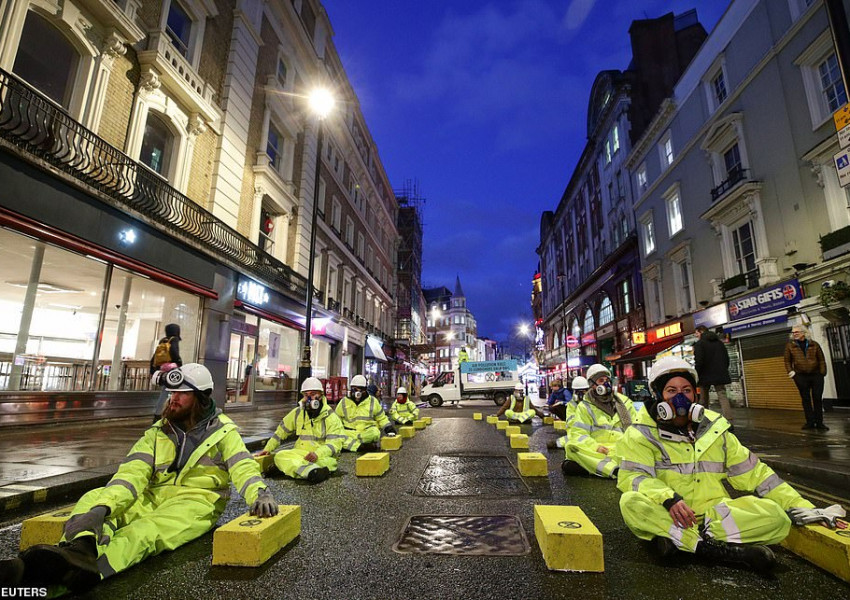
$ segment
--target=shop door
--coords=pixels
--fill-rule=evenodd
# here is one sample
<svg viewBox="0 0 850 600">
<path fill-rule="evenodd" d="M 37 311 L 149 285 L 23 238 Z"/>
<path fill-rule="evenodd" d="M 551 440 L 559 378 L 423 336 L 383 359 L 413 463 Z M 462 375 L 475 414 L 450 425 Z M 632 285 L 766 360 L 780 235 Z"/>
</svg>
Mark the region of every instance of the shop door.
<svg viewBox="0 0 850 600">
<path fill-rule="evenodd" d="M 850 402 L 850 324 L 836 324 L 827 326 L 826 330 L 831 356 L 831 373 L 835 383 L 837 400 L 843 405 Z"/>
<path fill-rule="evenodd" d="M 254 385 L 257 342 L 257 336 L 240 333 L 231 333 L 227 380 L 227 403 L 248 403 L 252 401 Z"/>
<path fill-rule="evenodd" d="M 753 408 L 776 408 L 802 410 L 800 397 L 796 387 L 785 371 L 784 362 L 784 349 L 789 337 L 788 331 L 739 339 L 741 356 L 743 361 L 743 379 L 747 406 Z"/>
</svg>

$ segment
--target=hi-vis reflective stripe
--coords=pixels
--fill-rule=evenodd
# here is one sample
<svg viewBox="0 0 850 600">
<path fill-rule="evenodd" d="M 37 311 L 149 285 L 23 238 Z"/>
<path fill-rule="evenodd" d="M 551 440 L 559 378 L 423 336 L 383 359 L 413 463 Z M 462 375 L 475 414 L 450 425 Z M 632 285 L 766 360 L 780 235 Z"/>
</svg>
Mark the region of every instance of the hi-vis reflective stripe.
<svg viewBox="0 0 850 600">
<path fill-rule="evenodd" d="M 723 462 L 713 461 L 699 461 L 696 463 L 687 463 L 671 464 L 665 461 L 660 461 L 655 464 L 656 471 L 673 471 L 685 475 L 691 475 L 697 473 L 725 473 L 725 466 Z"/>
<path fill-rule="evenodd" d="M 763 497 L 779 486 L 785 483 L 778 475 L 774 473 L 766 479 L 757 487 L 755 491 L 758 496 Z"/>
<path fill-rule="evenodd" d="M 606 430 L 610 430 L 615 431 L 622 432 L 622 428 L 616 426 L 605 424 L 600 424 L 596 417 L 596 415 L 592 409 L 593 408 L 588 408 L 588 412 L 590 416 L 593 423 L 593 426 L 591 430 L 597 429 Z"/>
<path fill-rule="evenodd" d="M 308 462 L 301 466 L 296 470 L 296 474 L 301 477 L 305 477 L 305 472 L 312 470 L 313 464 Z"/>
<path fill-rule="evenodd" d="M 239 490 L 240 495 L 244 497 L 246 491 L 250 485 L 258 483 L 263 483 L 262 477 L 256 476 L 251 476 L 245 483 L 240 491 Z"/>
<path fill-rule="evenodd" d="M 153 466 L 154 462 L 154 459 L 152 454 L 141 452 L 137 452 L 128 455 L 121 463 L 124 464 L 132 461 L 137 460 L 141 461 L 150 466 Z"/>
<path fill-rule="evenodd" d="M 751 471 L 759 464 L 759 458 L 754 453 L 750 452 L 748 458 L 744 461 L 735 465 L 730 466 L 728 470 L 728 475 L 731 477 L 741 475 Z"/>
<path fill-rule="evenodd" d="M 136 490 L 134 486 L 129 482 L 125 480 L 119 479 L 113 479 L 109 481 L 105 487 L 117 486 L 121 486 L 126 488 L 131 492 L 134 499 L 137 499 L 138 495 Z"/>
<path fill-rule="evenodd" d="M 299 440 L 304 441 L 314 441 L 316 438 L 317 440 L 316 436 L 304 434 L 303 433 L 300 437 L 299 435 Z"/>
<path fill-rule="evenodd" d="M 643 475 L 639 475 L 641 476 L 635 477 L 632 481 L 632 490 L 636 492 L 640 491 L 639 490 L 640 484 L 643 480 L 647 479 L 647 476 Z"/>
<path fill-rule="evenodd" d="M 336 456 L 338 452 L 336 448 L 331 444 L 325 444 L 326 447 L 330 449 L 331 453 L 331 456 Z"/>
<path fill-rule="evenodd" d="M 620 468 L 625 471 L 635 471 L 643 473 L 651 477 L 655 477 L 656 475 L 655 467 L 646 465 L 632 461 L 626 460 L 622 460 L 620 464 Z"/>
<path fill-rule="evenodd" d="M 725 503 L 719 503 L 714 507 L 721 519 L 721 525 L 726 535 L 726 542 L 737 543 L 741 543 L 741 532 L 731 514 L 731 511 Z"/>
<path fill-rule="evenodd" d="M 242 451 L 229 458 L 225 461 L 228 470 L 232 469 L 237 463 L 241 461 L 246 459 L 251 460 L 252 458 L 251 454 L 245 451 Z"/>
<path fill-rule="evenodd" d="M 632 425 L 651 443 L 657 447 L 662 457 L 666 462 L 670 463 L 671 461 L 668 453 L 661 442 L 653 436 L 649 428 L 644 425 Z"/>
<path fill-rule="evenodd" d="M 591 425 L 588 425 L 580 421 L 576 421 L 571 425 L 574 427 L 582 429 L 587 431 L 590 432 L 593 430 Z"/>
</svg>

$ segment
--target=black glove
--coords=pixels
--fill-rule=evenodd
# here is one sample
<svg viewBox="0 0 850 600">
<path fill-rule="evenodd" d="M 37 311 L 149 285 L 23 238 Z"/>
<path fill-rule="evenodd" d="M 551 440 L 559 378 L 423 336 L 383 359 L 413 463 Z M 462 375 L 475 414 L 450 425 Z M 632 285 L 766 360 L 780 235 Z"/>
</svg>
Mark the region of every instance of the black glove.
<svg viewBox="0 0 850 600">
<path fill-rule="evenodd" d="M 264 488 L 259 493 L 257 498 L 251 507 L 250 513 L 255 516 L 259 516 L 263 518 L 274 516 L 278 514 L 278 505 L 268 488 Z"/>
<path fill-rule="evenodd" d="M 392 424 L 388 424 L 383 430 L 383 434 L 389 436 L 394 436 L 398 433 L 396 429 Z"/>
<path fill-rule="evenodd" d="M 105 506 L 95 506 L 85 513 L 75 515 L 69 518 L 64 527 L 64 535 L 67 541 L 70 541 L 83 532 L 94 532 L 98 544 L 105 544 L 108 538 L 103 535 L 102 531 L 105 518 L 109 512 L 109 508 Z"/>
</svg>

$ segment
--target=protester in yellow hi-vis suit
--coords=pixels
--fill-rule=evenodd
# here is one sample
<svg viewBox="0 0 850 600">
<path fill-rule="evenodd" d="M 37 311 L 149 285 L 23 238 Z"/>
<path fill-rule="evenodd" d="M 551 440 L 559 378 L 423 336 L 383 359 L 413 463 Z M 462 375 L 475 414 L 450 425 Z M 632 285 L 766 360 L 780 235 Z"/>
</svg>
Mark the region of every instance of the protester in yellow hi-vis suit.
<svg viewBox="0 0 850 600">
<path fill-rule="evenodd" d="M 514 389 L 514 393 L 508 398 L 497 413 L 495 417 L 499 417 L 504 414 L 510 422 L 522 424 L 530 422 L 535 415 L 543 416 L 535 407 L 531 406 L 529 398 L 524 393 L 524 387 L 522 383 L 517 383 Z"/>
<path fill-rule="evenodd" d="M 578 376 L 573 379 L 571 384 L 572 390 L 572 396 L 565 404 L 563 408 L 563 419 L 566 424 L 568 432 L 570 426 L 575 419 L 576 410 L 584 399 L 590 386 L 588 380 L 584 377 Z M 558 448 L 566 448 L 569 439 L 566 434 L 554 440 L 547 441 L 547 448 L 551 450 Z"/>
<path fill-rule="evenodd" d="M 567 475 L 590 473 L 600 477 L 615 478 L 619 462 L 617 451 L 617 444 L 626 429 L 636 417 L 635 407 L 629 398 L 613 391 L 609 371 L 604 365 L 595 364 L 588 368 L 587 377 L 590 387 L 583 400 L 577 404 L 573 418 L 568 427 L 565 448 L 566 459 L 562 464 L 562 471 Z"/>
<path fill-rule="evenodd" d="M 135 445 L 107 485 L 89 492 L 79 500 L 65 526 L 63 540 L 58 546 L 36 545 L 23 552 L 18 560 L 23 584 L 34 586 L 63 586 L 75 592 L 84 592 L 102 579 L 122 571 L 152 555 L 179 547 L 211 530 L 227 504 L 231 479 L 255 515 L 266 517 L 277 514 L 278 507 L 261 476 L 257 463 L 248 451 L 233 422 L 216 408 L 211 396 L 213 385 L 209 371 L 200 364 L 190 362 L 161 376 L 172 393 L 162 419 L 149 428 Z"/>
<path fill-rule="evenodd" d="M 277 449 L 282 441 L 293 434 L 297 434 L 298 438 L 293 448 L 276 452 L 274 456 L 275 465 L 282 472 L 291 477 L 316 483 L 326 480 L 332 472 L 337 471 L 337 460 L 346 437 L 339 417 L 330 410 L 322 393 L 323 389 L 321 381 L 314 377 L 307 377 L 301 387 L 303 397 L 299 405 L 286 415 L 264 448 L 258 455 L 267 455 Z"/>
<path fill-rule="evenodd" d="M 364 375 L 357 375 L 352 378 L 349 394 L 338 403 L 335 413 L 342 421 L 346 438 L 343 443 L 343 449 L 347 451 L 374 451 L 380 449 L 379 442 L 382 433 L 389 435 L 396 435 L 395 430 L 378 399 L 368 394 L 366 390 L 367 383 Z"/>
<path fill-rule="evenodd" d="M 390 417 L 397 425 L 409 425 L 419 418 L 420 413 L 414 402 L 409 399 L 406 388 L 402 386 L 397 389 L 397 394 L 396 399 L 390 409 Z"/>
<path fill-rule="evenodd" d="M 785 538 L 792 524 L 804 524 L 819 521 L 834 525 L 834 518 L 845 514 L 839 505 L 817 510 L 753 454 L 731 433 L 729 422 L 721 415 L 695 403 L 696 371 L 684 360 L 674 357 L 658 359 L 648 376 L 653 399 L 618 443 L 617 450 L 621 457 L 618 486 L 621 491 L 620 508 L 627 526 L 639 538 L 653 541 L 663 556 L 675 555 L 676 550 L 695 553 L 713 562 L 739 562 L 759 571 L 767 571 L 775 565 L 775 555 L 764 544 L 777 544 Z M 731 499 L 723 483 L 725 479 L 734 489 L 756 493 Z"/>
</svg>

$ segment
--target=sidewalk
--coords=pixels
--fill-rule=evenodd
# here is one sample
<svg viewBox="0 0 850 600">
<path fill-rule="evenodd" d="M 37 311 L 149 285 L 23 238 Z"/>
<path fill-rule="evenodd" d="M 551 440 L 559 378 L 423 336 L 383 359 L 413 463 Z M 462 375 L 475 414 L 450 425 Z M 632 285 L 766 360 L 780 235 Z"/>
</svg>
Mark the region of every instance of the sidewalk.
<svg viewBox="0 0 850 600">
<path fill-rule="evenodd" d="M 149 423 L 150 419 L 129 419 L 117 421 L 73 425 L 25 427 L 3 432 L 0 441 L 0 514 L 48 501 L 73 500 L 86 491 L 106 483 Z M 825 415 L 825 422 L 830 428 L 829 432 L 804 431 L 800 429 L 803 422 L 802 411 L 754 409 L 734 408 L 735 433 L 743 442 L 783 476 L 829 495 L 850 499 L 850 411 L 834 411 Z M 227 413 L 239 426 L 249 450 L 259 450 L 291 406 L 259 411 L 244 411 Z M 482 406 L 467 409 L 423 409 L 421 413 L 435 418 L 470 417 L 473 410 L 482 411 Z M 484 412 L 493 407 L 488 404 Z"/>
</svg>

